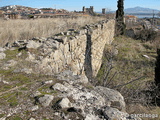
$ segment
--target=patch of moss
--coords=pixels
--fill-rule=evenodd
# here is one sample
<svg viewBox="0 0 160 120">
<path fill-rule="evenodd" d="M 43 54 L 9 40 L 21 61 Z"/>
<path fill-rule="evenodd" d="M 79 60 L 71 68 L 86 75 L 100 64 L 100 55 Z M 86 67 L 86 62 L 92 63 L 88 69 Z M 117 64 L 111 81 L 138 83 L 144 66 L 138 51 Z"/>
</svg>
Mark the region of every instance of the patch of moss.
<svg viewBox="0 0 160 120">
<path fill-rule="evenodd" d="M 1 74 L 7 76 L 13 74 L 13 72 L 12 74 L 13 69 L 6 70 L 2 70 L 1 68 L 0 73 Z"/>
<path fill-rule="evenodd" d="M 9 98 L 7 102 L 9 103 L 10 107 L 14 107 L 18 105 L 18 100 L 16 95 L 12 96 L 11 95 L 10 100 Z"/>
<path fill-rule="evenodd" d="M 9 107 L 16 107 L 19 103 L 18 98 L 22 96 L 24 94 L 21 92 L 16 92 L 12 91 L 12 92 L 4 94 L 4 95 L 0 97 L 3 105 L 6 103 L 7 104 L 11 106 Z"/>
<path fill-rule="evenodd" d="M 4 114 L 0 114 L 0 118 L 4 117 L 6 115 Z"/>
<path fill-rule="evenodd" d="M 18 81 L 24 83 L 30 82 L 28 81 L 31 79 L 28 79 L 30 78 L 23 74 L 16 74 L 12 76 L 13 77 L 9 79 L 12 81 Z"/>
<path fill-rule="evenodd" d="M 10 98 L 12 95 L 12 93 L 6 93 L 6 94 L 1 97 L 1 98 L 6 99 Z"/>
<path fill-rule="evenodd" d="M 4 92 L 14 87 L 12 86 L 14 85 L 4 84 L 2 85 L 0 85 L 0 92 Z"/>
<path fill-rule="evenodd" d="M 7 58 L 3 60 L 6 60 L 15 59 L 17 54 L 19 53 L 18 48 L 14 50 L 7 50 L 5 51 L 6 57 Z"/>
<path fill-rule="evenodd" d="M 0 89 L 1 93 L 3 91 L 5 91 L 12 88 L 16 86 L 19 86 L 23 84 L 31 82 L 30 81 L 30 77 L 32 76 L 27 76 L 26 74 L 20 73 L 15 73 L 11 72 L 14 70 L 11 69 L 9 70 L 0 70 L 0 74 L 3 75 L 4 75 L 4 79 L 10 83 L 13 83 L 11 84 L 6 84 L 0 85 Z"/>
<path fill-rule="evenodd" d="M 18 58 L 24 59 L 23 60 L 27 58 L 28 55 L 26 50 L 21 50 L 22 55 Z"/>
<path fill-rule="evenodd" d="M 28 111 L 24 111 L 24 115 L 27 116 L 31 115 L 30 114 L 30 111 L 26 110 Z"/>
</svg>

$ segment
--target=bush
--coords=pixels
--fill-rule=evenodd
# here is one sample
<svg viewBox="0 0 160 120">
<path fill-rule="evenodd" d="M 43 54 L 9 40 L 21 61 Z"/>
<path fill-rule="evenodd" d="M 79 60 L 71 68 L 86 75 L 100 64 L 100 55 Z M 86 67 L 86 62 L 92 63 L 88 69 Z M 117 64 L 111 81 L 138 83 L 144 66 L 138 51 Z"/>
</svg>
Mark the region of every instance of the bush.
<svg viewBox="0 0 160 120">
<path fill-rule="evenodd" d="M 30 19 L 35 17 L 33 16 L 35 15 L 28 15 L 28 19 L 29 17 Z"/>
<path fill-rule="evenodd" d="M 157 32 L 152 29 L 146 30 L 148 29 L 144 29 L 142 30 L 136 35 L 136 39 L 142 40 L 144 42 L 151 41 L 152 43 L 155 39 L 157 35 Z"/>
</svg>

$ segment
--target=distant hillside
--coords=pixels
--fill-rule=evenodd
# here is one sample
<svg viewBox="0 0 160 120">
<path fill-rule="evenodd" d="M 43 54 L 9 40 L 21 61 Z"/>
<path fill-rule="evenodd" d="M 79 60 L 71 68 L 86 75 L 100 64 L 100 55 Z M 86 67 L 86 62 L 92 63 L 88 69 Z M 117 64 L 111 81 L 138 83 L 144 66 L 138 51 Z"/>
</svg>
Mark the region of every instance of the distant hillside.
<svg viewBox="0 0 160 120">
<path fill-rule="evenodd" d="M 159 12 L 160 12 L 160 10 L 147 8 L 139 7 L 135 7 L 133 8 L 128 8 L 123 11 L 126 13 L 141 13 L 148 14 L 149 12 L 149 14 L 153 13 L 153 10 L 155 14 Z"/>
<path fill-rule="evenodd" d="M 22 9 L 25 8 L 23 9 L 27 8 L 31 8 L 32 7 L 28 7 L 19 5 L 10 5 L 6 6 L 0 7 L 0 10 L 6 11 L 7 10 Z"/>
</svg>

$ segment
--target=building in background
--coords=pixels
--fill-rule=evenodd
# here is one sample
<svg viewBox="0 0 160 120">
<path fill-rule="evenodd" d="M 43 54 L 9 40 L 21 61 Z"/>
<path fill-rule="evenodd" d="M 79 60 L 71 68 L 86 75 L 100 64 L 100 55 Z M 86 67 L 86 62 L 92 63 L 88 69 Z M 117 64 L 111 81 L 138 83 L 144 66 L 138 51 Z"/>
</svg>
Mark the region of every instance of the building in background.
<svg viewBox="0 0 160 120">
<path fill-rule="evenodd" d="M 106 14 L 106 8 L 103 8 L 102 10 L 102 14 Z"/>
<path fill-rule="evenodd" d="M 85 8 L 85 6 L 83 6 L 82 11 L 84 13 L 91 14 L 89 15 L 94 15 L 95 14 L 94 9 L 93 5 L 92 7 L 91 5 L 90 8 Z"/>
<path fill-rule="evenodd" d="M 132 15 L 128 15 L 124 16 L 124 19 L 125 23 L 130 22 L 137 22 L 137 17 Z"/>
</svg>

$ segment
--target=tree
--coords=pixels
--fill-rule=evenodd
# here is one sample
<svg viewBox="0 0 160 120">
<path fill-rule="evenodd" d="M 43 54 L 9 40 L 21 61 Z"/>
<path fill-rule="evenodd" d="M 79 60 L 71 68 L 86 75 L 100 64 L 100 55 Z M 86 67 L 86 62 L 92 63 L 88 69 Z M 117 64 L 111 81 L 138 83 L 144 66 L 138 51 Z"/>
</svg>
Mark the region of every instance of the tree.
<svg viewBox="0 0 160 120">
<path fill-rule="evenodd" d="M 160 91 L 160 49 L 157 49 L 157 55 L 158 55 L 156 59 L 156 63 L 154 64 L 156 64 L 155 71 L 155 82 L 159 89 Z"/>
<path fill-rule="evenodd" d="M 118 36 L 119 35 L 123 35 L 125 32 L 125 27 L 126 27 L 124 23 L 124 8 L 123 3 L 124 5 L 124 0 L 118 0 L 118 5 L 117 6 L 118 8 L 116 12 L 116 33 L 114 33 Z"/>
</svg>

